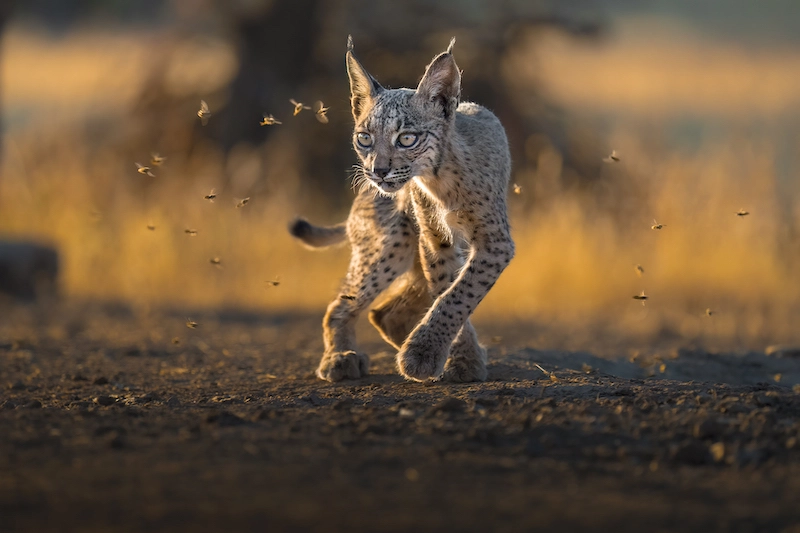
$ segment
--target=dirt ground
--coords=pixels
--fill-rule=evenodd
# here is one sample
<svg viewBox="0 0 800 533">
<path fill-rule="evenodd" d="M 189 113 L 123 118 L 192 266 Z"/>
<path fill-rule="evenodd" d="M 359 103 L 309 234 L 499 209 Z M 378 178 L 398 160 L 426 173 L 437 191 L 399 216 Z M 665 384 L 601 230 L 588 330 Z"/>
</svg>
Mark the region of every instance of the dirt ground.
<svg viewBox="0 0 800 533">
<path fill-rule="evenodd" d="M 186 313 L 132 309 L 119 305 L 64 302 L 51 306 L 0 305 L 0 531 L 26 531 L 444 531 L 800 531 L 800 356 L 789 354 L 714 354 L 683 349 L 654 359 L 537 350 L 528 327 L 476 324 L 490 351 L 490 378 L 481 384 L 407 383 L 394 372 L 392 353 L 367 326 L 361 327 L 364 349 L 373 356 L 371 377 L 334 384 L 318 381 L 312 373 L 321 353 L 320 316 L 268 316 L 229 311 L 191 315 L 198 327 L 188 329 Z"/>
</svg>

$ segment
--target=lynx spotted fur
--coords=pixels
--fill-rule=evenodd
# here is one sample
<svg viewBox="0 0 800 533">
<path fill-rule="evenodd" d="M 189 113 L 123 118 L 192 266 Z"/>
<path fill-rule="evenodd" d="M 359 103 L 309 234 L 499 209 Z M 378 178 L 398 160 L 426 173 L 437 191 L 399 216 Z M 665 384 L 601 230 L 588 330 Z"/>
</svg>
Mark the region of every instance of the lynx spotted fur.
<svg viewBox="0 0 800 533">
<path fill-rule="evenodd" d="M 327 228 L 316 227 L 299 218 L 291 227 L 291 233 L 310 246 L 325 246 L 347 238 L 352 248 L 350 266 L 338 296 L 328 307 L 323 323 L 325 350 L 317 370 L 318 377 L 331 381 L 359 378 L 369 372 L 369 357 L 357 349 L 354 328 L 355 320 L 382 292 L 387 291 L 368 317 L 387 342 L 399 349 L 395 360 L 402 376 L 419 381 L 436 378 L 459 382 L 486 380 L 486 350 L 481 347 L 469 317 L 515 254 L 509 229 L 506 201 L 511 163 L 505 131 L 495 115 L 475 103 L 459 102 L 461 74 L 453 57 L 453 44 L 433 59 L 416 89 L 385 89 L 355 59 L 351 38 L 345 60 L 350 81 L 352 111 L 355 121 L 353 144 L 360 161 L 361 187 L 346 223 Z"/>
</svg>

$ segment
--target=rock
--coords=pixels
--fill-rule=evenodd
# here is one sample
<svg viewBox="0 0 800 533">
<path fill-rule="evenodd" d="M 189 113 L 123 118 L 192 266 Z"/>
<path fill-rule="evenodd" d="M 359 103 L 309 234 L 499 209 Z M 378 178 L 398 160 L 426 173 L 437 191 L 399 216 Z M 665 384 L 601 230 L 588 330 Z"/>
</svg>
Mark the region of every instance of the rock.
<svg viewBox="0 0 800 533">
<path fill-rule="evenodd" d="M 109 383 L 108 379 L 104 376 L 100 376 L 93 381 L 93 384 L 98 385 L 104 385 Z"/>
<path fill-rule="evenodd" d="M 125 442 L 123 436 L 118 432 L 113 432 L 109 434 L 107 442 L 110 448 L 115 449 L 120 449 L 125 446 Z"/>
<path fill-rule="evenodd" d="M 450 413 L 463 412 L 466 410 L 467 406 L 466 402 L 458 398 L 451 397 L 440 401 L 429 409 L 428 415 L 432 415 L 440 412 L 445 413 Z"/>
<path fill-rule="evenodd" d="M 771 345 L 766 348 L 764 354 L 771 357 L 782 358 L 800 358 L 800 346 L 780 345 Z"/>
<path fill-rule="evenodd" d="M 746 465 L 758 466 L 771 457 L 772 453 L 768 448 L 753 444 L 751 444 L 740 450 L 736 456 L 736 461 L 739 466 L 748 466 Z"/>
<path fill-rule="evenodd" d="M 697 441 L 689 441 L 673 446 L 670 450 L 670 458 L 676 462 L 694 465 L 700 465 L 707 464 L 711 458 L 708 447 Z"/>
<path fill-rule="evenodd" d="M 25 390 L 26 388 L 25 384 L 21 381 L 17 381 L 9 385 L 9 389 L 17 391 L 21 390 Z"/>
<path fill-rule="evenodd" d="M 180 406 L 181 402 L 177 396 L 172 396 L 167 400 L 166 405 L 169 407 L 176 407 Z"/>
<path fill-rule="evenodd" d="M 693 434 L 695 438 L 702 439 L 718 438 L 724 431 L 724 426 L 714 419 L 707 419 L 696 424 L 693 429 Z"/>
<path fill-rule="evenodd" d="M 155 401 L 160 401 L 160 397 L 155 393 L 149 392 L 135 399 L 135 403 L 140 404 L 144 404 L 149 403 Z"/>
<path fill-rule="evenodd" d="M 144 412 L 141 408 L 134 406 L 129 406 L 125 408 L 124 412 L 127 416 L 132 417 L 140 417 L 144 416 Z"/>
<path fill-rule="evenodd" d="M 101 395 L 93 398 L 93 402 L 99 405 L 104 406 L 108 406 L 112 405 L 116 403 L 117 399 L 111 396 L 105 395 Z"/>
<path fill-rule="evenodd" d="M 217 413 L 211 413 L 206 418 L 206 422 L 210 423 L 214 423 L 224 427 L 241 425 L 246 423 L 246 420 L 231 412 L 224 410 Z"/>
<path fill-rule="evenodd" d="M 6 400 L 6 401 L 1 404 L 3 405 L 0 405 L 0 409 L 8 409 L 8 410 L 16 408 L 16 404 L 10 400 Z"/>
<path fill-rule="evenodd" d="M 709 447 L 709 451 L 714 462 L 719 463 L 724 462 L 726 450 L 724 442 L 716 442 Z"/>
<path fill-rule="evenodd" d="M 37 400 L 33 400 L 23 405 L 24 408 L 33 409 L 37 409 L 42 408 L 42 405 L 41 401 Z"/>
<path fill-rule="evenodd" d="M 0 293 L 5 293 L 16 298 L 31 300 L 41 297 L 55 296 L 57 292 L 57 279 L 59 267 L 58 254 L 54 248 L 30 242 L 20 242 L 0 241 Z"/>
<path fill-rule="evenodd" d="M 344 398 L 339 400 L 332 405 L 333 409 L 337 411 L 347 411 L 351 409 L 355 404 L 354 400 L 351 398 Z"/>
</svg>

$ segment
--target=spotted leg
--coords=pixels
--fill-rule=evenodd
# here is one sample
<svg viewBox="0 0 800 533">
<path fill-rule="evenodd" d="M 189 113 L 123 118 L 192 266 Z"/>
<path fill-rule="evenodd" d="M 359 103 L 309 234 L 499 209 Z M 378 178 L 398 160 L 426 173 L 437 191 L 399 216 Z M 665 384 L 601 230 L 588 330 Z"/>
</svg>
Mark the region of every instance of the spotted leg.
<svg viewBox="0 0 800 533">
<path fill-rule="evenodd" d="M 335 382 L 346 378 L 355 379 L 369 374 L 369 357 L 357 350 L 355 332 L 355 322 L 360 313 L 383 291 L 396 279 L 411 267 L 416 253 L 416 235 L 406 215 L 397 211 L 391 198 L 375 197 L 369 191 L 357 197 L 348 220 L 347 230 L 352 248 L 350 265 L 338 296 L 329 304 L 323 322 L 323 337 L 325 350 L 316 373 L 319 378 Z M 381 233 L 376 235 L 375 228 L 381 228 Z"/>
</svg>

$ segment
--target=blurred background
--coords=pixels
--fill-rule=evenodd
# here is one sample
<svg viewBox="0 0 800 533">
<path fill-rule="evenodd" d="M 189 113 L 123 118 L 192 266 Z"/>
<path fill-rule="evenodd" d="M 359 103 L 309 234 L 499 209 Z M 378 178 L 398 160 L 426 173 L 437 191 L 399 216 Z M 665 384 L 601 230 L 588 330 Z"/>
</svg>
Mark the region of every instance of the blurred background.
<svg viewBox="0 0 800 533">
<path fill-rule="evenodd" d="M 477 321 L 514 324 L 554 347 L 573 348 L 671 341 L 720 349 L 763 349 L 767 344 L 800 342 L 800 4 L 792 0 L 643 0 L 423 0 L 358 2 L 353 0 L 7 0 L 0 5 L 0 110 L 2 141 L 0 160 L 0 240 L 33 242 L 56 248 L 59 260 L 58 286 L 62 298 L 125 302 L 135 308 L 215 309 L 322 313 L 347 268 L 348 248 L 311 252 L 291 240 L 285 226 L 299 213 L 320 224 L 343 221 L 353 197 L 348 171 L 356 159 L 350 143 L 352 125 L 344 60 L 346 37 L 352 33 L 361 63 L 386 87 L 415 86 L 427 62 L 456 36 L 455 58 L 463 72 L 463 98 L 484 104 L 500 117 L 510 138 L 518 194 L 508 193 L 517 256 L 477 312 Z M 294 117 L 290 97 L 310 105 L 319 99 L 331 108 L 323 125 L 307 110 Z M 206 127 L 196 115 L 203 98 L 212 112 Z M 263 113 L 273 114 L 282 125 L 259 126 Z M 649 297 L 645 306 L 631 298 L 643 290 Z M 136 163 L 152 167 L 153 177 L 138 172 Z M 150 164 L 154 152 L 166 158 L 160 166 Z M 619 162 L 603 162 L 616 149 Z M 13 312 L 7 296 L 1 313 Z"/>
</svg>

